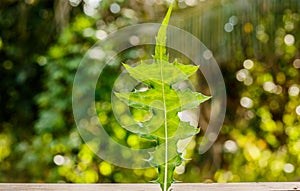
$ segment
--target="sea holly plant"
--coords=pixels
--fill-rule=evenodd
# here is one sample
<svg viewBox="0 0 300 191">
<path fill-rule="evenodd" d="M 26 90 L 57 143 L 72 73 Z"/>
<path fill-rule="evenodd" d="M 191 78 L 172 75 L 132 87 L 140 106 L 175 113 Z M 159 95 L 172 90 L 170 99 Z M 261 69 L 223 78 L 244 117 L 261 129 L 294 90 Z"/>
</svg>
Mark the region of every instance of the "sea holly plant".
<svg viewBox="0 0 300 191">
<path fill-rule="evenodd" d="M 196 108 L 203 102 L 209 99 L 210 97 L 189 89 L 183 90 L 175 89 L 173 85 L 188 79 L 192 75 L 198 70 L 198 66 L 180 64 L 177 60 L 170 63 L 166 47 L 167 34 L 167 29 L 172 9 L 172 4 L 171 4 L 156 37 L 155 53 L 151 64 L 142 61 L 135 67 L 123 64 L 130 76 L 146 87 L 141 90 L 137 90 L 130 92 L 113 92 L 116 96 L 130 107 L 136 110 L 143 110 L 148 116 L 144 121 L 138 122 L 138 124 L 130 129 L 146 139 L 155 142 L 156 146 L 154 151 L 148 154 L 151 155 L 147 160 L 152 166 L 158 168 L 158 178 L 154 182 L 159 183 L 162 190 L 167 191 L 171 190 L 171 184 L 175 181 L 173 177 L 175 168 L 181 164 L 184 160 L 183 156 L 178 150 L 177 143 L 181 140 L 191 137 L 199 132 L 199 128 L 194 127 L 188 122 L 181 121 L 178 115 L 179 112 Z M 149 112 L 151 113 L 149 118 Z"/>
</svg>

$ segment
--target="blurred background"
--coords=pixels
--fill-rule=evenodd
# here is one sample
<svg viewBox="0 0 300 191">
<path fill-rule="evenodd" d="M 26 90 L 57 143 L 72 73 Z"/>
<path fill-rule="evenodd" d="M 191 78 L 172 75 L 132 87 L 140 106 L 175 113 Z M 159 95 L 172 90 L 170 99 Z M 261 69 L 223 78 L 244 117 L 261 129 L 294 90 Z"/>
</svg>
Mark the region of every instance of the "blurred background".
<svg viewBox="0 0 300 191">
<path fill-rule="evenodd" d="M 98 41 L 102 41 L 111 33 L 123 27 L 146 22 L 161 22 L 168 5 L 168 0 L 0 0 L 0 101 L 1 105 L 0 116 L 0 182 L 65 182 L 80 183 L 113 182 L 147 182 L 156 178 L 156 169 L 133 170 L 121 168 L 107 163 L 91 152 L 78 133 L 73 118 L 71 101 L 73 80 L 78 66 L 85 52 Z M 199 147 L 204 131 L 195 137 L 187 148 L 186 158 L 192 158 L 176 169 L 176 178 L 184 182 L 229 182 L 252 181 L 298 181 L 300 177 L 300 12 L 300 0 L 176 0 L 171 24 L 186 30 L 199 38 L 212 52 L 222 71 L 227 89 L 227 109 L 226 118 L 217 141 L 207 153 L 199 155 Z M 129 146 L 136 146 L 138 138 L 119 127 L 113 115 L 110 103 L 111 89 L 121 67 L 119 62 L 106 67 L 96 94 L 98 112 L 100 121 L 112 130 L 116 137 Z M 131 62 L 141 57 L 149 56 L 142 46 L 122 53 L 121 59 Z M 206 113 L 204 110 L 201 122 L 205 128 Z"/>
</svg>

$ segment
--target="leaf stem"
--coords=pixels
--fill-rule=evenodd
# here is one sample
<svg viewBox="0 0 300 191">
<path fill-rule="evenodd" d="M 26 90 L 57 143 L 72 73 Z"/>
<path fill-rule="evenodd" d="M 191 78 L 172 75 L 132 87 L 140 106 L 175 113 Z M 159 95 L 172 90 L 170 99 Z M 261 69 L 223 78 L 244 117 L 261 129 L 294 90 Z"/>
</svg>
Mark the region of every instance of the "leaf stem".
<svg viewBox="0 0 300 191">
<path fill-rule="evenodd" d="M 168 130 L 167 117 L 167 113 L 165 93 L 165 85 L 166 84 L 162 83 L 162 93 L 164 113 L 164 122 L 165 130 L 164 128 L 165 136 L 165 163 L 164 180 L 164 191 L 167 191 L 167 186 L 168 168 L 168 136 Z M 161 74 L 162 82 L 164 82 L 163 73 L 163 63 L 160 64 Z M 160 61 L 162 61 L 161 59 Z"/>
<path fill-rule="evenodd" d="M 167 60 L 164 59 L 164 56 L 166 56 L 166 47 L 165 49 L 166 43 L 166 31 L 172 9 L 172 2 L 167 12 L 166 16 L 163 21 L 160 29 L 158 33 L 157 43 L 157 47 L 159 47 L 159 51 L 156 50 L 155 53 L 158 53 L 158 57 L 159 57 L 158 63 L 160 64 L 160 69 L 162 85 L 162 94 L 164 113 L 164 124 L 165 130 L 164 128 L 165 140 L 165 154 L 164 152 L 165 157 L 164 182 L 164 189 L 162 190 L 167 191 L 168 189 L 168 183 L 167 185 L 168 177 L 168 132 L 167 113 L 166 101 L 165 92 L 165 87 L 163 71 L 163 67 L 165 63 Z"/>
</svg>

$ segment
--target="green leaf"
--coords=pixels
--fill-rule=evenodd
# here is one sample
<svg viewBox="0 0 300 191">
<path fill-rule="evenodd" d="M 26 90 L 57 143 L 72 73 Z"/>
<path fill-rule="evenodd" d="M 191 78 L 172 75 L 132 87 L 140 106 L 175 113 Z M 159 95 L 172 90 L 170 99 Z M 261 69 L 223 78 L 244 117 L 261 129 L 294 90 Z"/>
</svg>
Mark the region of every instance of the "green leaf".
<svg viewBox="0 0 300 191">
<path fill-rule="evenodd" d="M 144 121 L 136 121 L 125 124 L 125 128 L 150 140 L 156 140 L 157 144 L 156 150 L 150 154 L 149 163 L 158 169 L 158 177 L 156 182 L 159 183 L 163 191 L 169 191 L 172 183 L 174 182 L 173 176 L 175 167 L 181 164 L 183 160 L 181 153 L 178 152 L 177 144 L 179 140 L 190 137 L 198 133 L 200 129 L 191 125 L 187 122 L 180 121 L 178 112 L 191 109 L 198 107 L 201 103 L 209 99 L 210 97 L 197 92 L 194 92 L 189 89 L 182 91 L 173 88 L 173 85 L 186 80 L 198 70 L 198 66 L 185 65 L 180 63 L 176 60 L 172 63 L 169 62 L 166 50 L 166 32 L 172 9 L 171 4 L 158 32 L 156 39 L 156 43 L 154 59 L 153 63 L 147 64 L 142 62 L 137 67 L 132 67 L 124 64 L 125 68 L 132 77 L 146 85 L 148 89 L 142 91 L 136 90 L 132 92 L 116 92 L 114 93 L 122 102 L 135 109 L 144 111 L 140 113 L 151 113 L 151 118 Z"/>
<path fill-rule="evenodd" d="M 169 112 L 176 110 L 177 111 L 181 111 L 195 108 L 201 103 L 211 98 L 209 97 L 197 92 L 193 92 L 189 89 L 183 91 L 171 89 L 168 85 L 165 89 L 165 93 L 168 97 L 166 101 L 166 111 Z M 115 93 L 116 96 L 125 102 L 129 102 L 127 104 L 132 107 L 146 109 L 150 109 L 154 108 L 160 110 L 164 110 L 164 107 L 162 103 L 162 92 L 157 91 L 157 89 L 149 89 L 148 91 L 142 92 L 117 93 Z"/>
<path fill-rule="evenodd" d="M 163 60 L 159 62 L 157 61 L 151 64 L 146 64 L 142 62 L 137 66 L 133 68 L 125 64 L 123 64 L 124 66 L 131 76 L 140 81 L 145 83 L 146 84 L 151 85 L 155 85 L 155 83 L 157 83 L 161 84 L 161 79 L 163 79 L 165 84 L 169 84 L 171 85 L 184 80 L 188 78 L 198 70 L 198 66 L 187 65 L 181 64 L 176 60 L 172 63 L 167 62 Z M 161 67 L 163 68 L 161 72 L 162 73 L 158 73 L 157 70 L 160 66 Z"/>
<path fill-rule="evenodd" d="M 167 163 L 169 164 L 165 164 L 158 167 L 158 171 L 159 175 L 157 180 L 155 181 L 158 183 L 159 183 L 162 190 L 167 190 L 165 189 L 166 187 L 168 191 L 169 189 L 170 191 L 171 184 L 175 182 L 175 179 L 173 178 L 174 174 L 174 171 L 177 165 L 178 167 L 183 161 L 182 156 L 181 158 L 178 154 L 177 157 L 174 158 Z M 166 179 L 165 177 L 166 175 Z"/>
<path fill-rule="evenodd" d="M 154 59 L 155 59 L 160 62 L 163 61 L 168 61 L 168 57 L 166 53 L 166 36 L 167 28 L 171 14 L 172 10 L 172 3 L 171 3 L 168 10 L 166 15 L 162 22 L 162 24 L 158 32 L 158 34 L 156 38 L 156 43 Z"/>
</svg>

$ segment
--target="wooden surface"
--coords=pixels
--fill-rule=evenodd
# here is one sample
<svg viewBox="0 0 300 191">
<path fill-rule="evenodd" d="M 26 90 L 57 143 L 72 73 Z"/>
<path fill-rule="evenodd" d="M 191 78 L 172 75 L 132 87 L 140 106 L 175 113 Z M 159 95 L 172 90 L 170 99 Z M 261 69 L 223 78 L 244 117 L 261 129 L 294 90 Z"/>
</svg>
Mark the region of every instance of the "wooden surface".
<svg viewBox="0 0 300 191">
<path fill-rule="evenodd" d="M 15 184 L 5 183 L 0 185 L 0 190 L 3 191 L 160 191 L 159 185 L 155 184 Z M 268 183 L 237 183 L 215 184 L 216 183 L 208 184 L 190 184 L 178 183 L 173 185 L 173 191 L 295 191 L 300 190 L 300 182 L 280 183 L 281 182 L 274 183 L 270 182 Z"/>
</svg>

